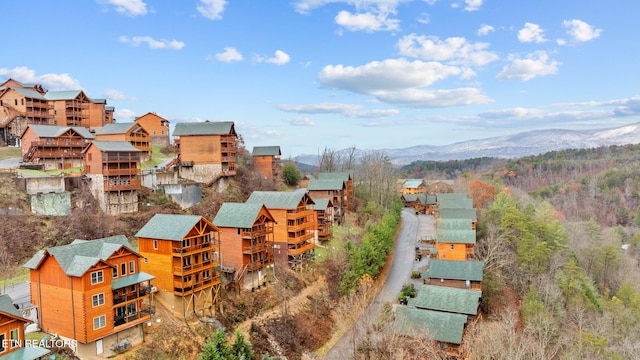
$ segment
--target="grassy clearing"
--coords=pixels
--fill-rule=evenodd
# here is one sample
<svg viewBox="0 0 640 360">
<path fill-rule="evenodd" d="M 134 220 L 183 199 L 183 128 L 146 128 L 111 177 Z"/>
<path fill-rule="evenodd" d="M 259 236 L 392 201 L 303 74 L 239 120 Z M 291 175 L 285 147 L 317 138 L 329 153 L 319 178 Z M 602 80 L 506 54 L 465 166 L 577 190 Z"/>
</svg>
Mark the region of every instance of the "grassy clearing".
<svg viewBox="0 0 640 360">
<path fill-rule="evenodd" d="M 13 158 L 20 158 L 22 157 L 21 148 L 15 147 L 0 147 L 0 160 L 4 159 Z"/>
</svg>

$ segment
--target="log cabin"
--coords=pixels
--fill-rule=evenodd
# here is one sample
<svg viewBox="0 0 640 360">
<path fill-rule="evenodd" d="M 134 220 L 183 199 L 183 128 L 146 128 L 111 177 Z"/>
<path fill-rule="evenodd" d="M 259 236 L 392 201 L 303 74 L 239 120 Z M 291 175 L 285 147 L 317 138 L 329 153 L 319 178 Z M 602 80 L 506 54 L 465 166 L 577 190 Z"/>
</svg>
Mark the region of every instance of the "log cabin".
<svg viewBox="0 0 640 360">
<path fill-rule="evenodd" d="M 341 225 L 344 221 L 346 214 L 346 186 L 344 180 L 339 178 L 319 179 L 311 178 L 308 183 L 307 189 L 312 199 L 330 199 L 333 206 L 333 220 L 335 225 Z"/>
<path fill-rule="evenodd" d="M 484 261 L 475 261 L 469 260 L 465 261 L 447 260 L 430 259 L 428 270 L 421 273 L 424 284 L 452 287 L 466 289 L 481 290 L 482 287 Z"/>
<path fill-rule="evenodd" d="M 125 141 L 129 142 L 140 151 L 140 161 L 144 162 L 151 160 L 151 141 L 148 132 L 135 122 L 125 123 L 108 124 L 95 131 L 95 141 Z"/>
<path fill-rule="evenodd" d="M 426 187 L 422 179 L 408 179 L 403 183 L 402 190 L 402 194 L 425 194 L 426 192 Z"/>
<path fill-rule="evenodd" d="M 314 199 L 315 222 L 316 222 L 315 228 L 317 229 L 316 241 L 320 243 L 325 243 L 333 238 L 333 212 L 334 208 L 331 199 Z"/>
<path fill-rule="evenodd" d="M 274 180 L 280 177 L 281 173 L 281 151 L 279 146 L 255 146 L 252 151 L 253 170 L 265 179 Z"/>
<path fill-rule="evenodd" d="M 15 308 L 9 295 L 4 294 L 0 296 L 0 360 L 28 360 L 45 359 L 50 352 L 48 349 L 25 342 L 25 325 L 31 321 L 23 317 L 20 311 Z"/>
<path fill-rule="evenodd" d="M 274 259 L 283 264 L 288 264 L 294 268 L 298 268 L 314 257 L 315 215 L 313 207 L 315 203 L 304 188 L 292 192 L 272 191 L 254 191 L 246 202 L 252 204 L 264 204 L 275 220 L 274 229 Z"/>
<path fill-rule="evenodd" d="M 173 134 L 176 157 L 168 166 L 178 166 L 181 177 L 199 183 L 204 183 L 210 186 L 219 181 L 219 185 L 224 185 L 224 178 L 236 175 L 237 153 L 237 143 L 238 137 L 235 130 L 234 122 L 214 122 L 206 121 L 197 123 L 177 123 Z"/>
<path fill-rule="evenodd" d="M 177 315 L 186 319 L 192 315 L 205 314 L 205 310 L 215 314 L 215 308 L 220 302 L 220 259 L 221 243 L 220 236 L 221 230 L 203 216 L 174 214 L 156 214 L 134 235 L 138 240 L 139 252 L 143 256 L 142 269 L 156 277 L 154 284 L 158 290 L 154 298 Z"/>
<path fill-rule="evenodd" d="M 125 213 L 134 213 L 138 211 L 139 192 L 141 188 L 140 170 L 138 166 L 140 161 L 140 151 L 127 141 L 93 141 L 83 152 L 85 166 L 83 177 L 87 186 L 100 205 L 103 211 L 113 215 Z"/>
<path fill-rule="evenodd" d="M 63 339 L 77 340 L 76 355 L 81 358 L 107 358 L 117 353 L 122 344 L 136 345 L 143 341 L 143 324 L 149 320 L 153 312 L 150 296 L 152 275 L 141 271 L 140 256 L 133 248 L 124 235 L 119 235 L 95 240 L 76 240 L 68 245 L 57 246 L 38 251 L 24 266 L 29 269 L 31 302 L 38 308 L 39 319 L 39 327 L 45 332 L 58 335 Z"/>
<path fill-rule="evenodd" d="M 274 228 L 275 220 L 264 204 L 250 203 L 237 203 L 225 202 L 218 211 L 212 223 L 221 230 L 224 241 L 220 244 L 221 266 L 227 271 L 233 274 L 244 274 L 246 270 L 252 281 L 258 284 L 263 282 L 274 262 L 273 248 L 274 242 Z"/>
<path fill-rule="evenodd" d="M 353 179 L 350 172 L 322 172 L 318 174 L 318 179 L 339 179 L 343 181 L 344 185 L 343 208 L 348 211 L 355 211 L 355 204 L 353 203 L 354 195 L 354 186 Z"/>
<path fill-rule="evenodd" d="M 159 145 L 165 147 L 170 145 L 170 121 L 152 112 L 150 112 L 133 120 L 144 129 L 148 134 L 152 145 Z"/>
<path fill-rule="evenodd" d="M 53 114 L 53 106 L 44 96 L 47 92 L 41 85 L 33 84 L 25 84 L 12 79 L 8 79 L 4 83 L 0 84 L 0 130 L 1 140 L 7 145 L 18 146 L 21 135 L 29 124 L 48 125 L 54 125 Z"/>
<path fill-rule="evenodd" d="M 43 165 L 45 170 L 52 169 L 65 169 L 84 166 L 83 156 L 83 152 L 95 138 L 85 127 L 56 126 L 50 125 L 28 125 L 20 137 L 23 161 L 27 163 Z"/>
<path fill-rule="evenodd" d="M 476 230 L 477 224 L 477 212 L 475 208 L 444 208 L 442 209 L 437 209 L 434 215 L 437 221 L 440 219 L 465 219 L 470 221 L 471 227 L 472 230 Z"/>
<path fill-rule="evenodd" d="M 55 125 L 66 126 L 81 126 L 94 131 L 106 125 L 109 120 L 109 115 L 106 110 L 106 100 L 102 99 L 91 99 L 81 90 L 69 90 L 67 91 L 48 91 L 44 96 L 53 106 L 53 116 Z"/>
</svg>

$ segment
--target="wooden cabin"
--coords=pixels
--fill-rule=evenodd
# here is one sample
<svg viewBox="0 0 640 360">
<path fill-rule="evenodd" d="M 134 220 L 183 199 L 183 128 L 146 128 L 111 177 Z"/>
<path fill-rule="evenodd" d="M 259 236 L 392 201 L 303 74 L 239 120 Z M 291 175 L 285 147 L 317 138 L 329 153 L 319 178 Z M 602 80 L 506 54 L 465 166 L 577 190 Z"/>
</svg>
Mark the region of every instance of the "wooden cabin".
<svg viewBox="0 0 640 360">
<path fill-rule="evenodd" d="M 274 180 L 280 177 L 281 173 L 281 151 L 279 146 L 254 146 L 252 153 L 253 170 L 265 179 Z"/>
<path fill-rule="evenodd" d="M 133 121 L 143 128 L 148 134 L 151 144 L 163 146 L 170 146 L 170 122 L 166 119 L 152 112 L 150 112 L 137 118 Z"/>
<path fill-rule="evenodd" d="M 0 360 L 28 360 L 45 359 L 50 352 L 50 350 L 27 342 L 25 336 L 25 325 L 31 321 L 23 317 L 22 313 L 14 307 L 11 297 L 6 294 L 0 296 Z"/>
<path fill-rule="evenodd" d="M 427 194 L 402 194 L 401 198 L 404 207 L 410 207 L 414 209 L 417 214 L 422 214 L 426 213 L 427 204 L 426 206 L 427 198 Z"/>
<path fill-rule="evenodd" d="M 152 275 L 141 271 L 140 256 L 133 248 L 124 235 L 120 235 L 94 240 L 76 240 L 68 245 L 57 246 L 38 251 L 24 266 L 30 270 L 30 286 L 31 302 L 37 306 L 39 317 L 39 327 L 45 332 L 77 341 L 76 355 L 81 358 L 106 358 L 118 353 L 115 349 L 123 347 L 122 341 L 126 339 L 130 347 L 143 342 L 143 324 L 150 319 L 152 312 L 150 299 Z"/>
<path fill-rule="evenodd" d="M 325 243 L 333 238 L 333 212 L 334 208 L 331 199 L 313 199 L 314 203 L 315 218 L 317 233 L 316 240 L 321 243 Z"/>
<path fill-rule="evenodd" d="M 481 291 L 477 290 L 464 289 L 429 285 L 417 285 L 417 295 L 413 298 L 409 298 L 407 305 L 422 309 L 467 315 L 470 321 L 478 315 L 481 296 Z"/>
<path fill-rule="evenodd" d="M 93 140 L 93 135 L 85 128 L 79 127 L 42 125 L 28 125 L 24 132 L 20 134 L 23 162 L 34 164 L 42 164 L 45 169 L 65 169 L 84 166 L 83 157 L 83 152 L 90 144 Z"/>
<path fill-rule="evenodd" d="M 172 214 L 155 214 L 135 235 L 138 240 L 139 252 L 145 258 L 141 265 L 143 270 L 148 272 L 156 277 L 154 283 L 158 290 L 155 299 L 179 316 L 186 318 L 196 314 L 204 314 L 206 310 L 210 312 L 215 312 L 215 307 L 220 301 L 220 286 L 221 282 L 219 273 L 221 244 L 220 235 L 221 230 L 203 216 Z"/>
<path fill-rule="evenodd" d="M 476 242 L 476 230 L 465 228 L 464 229 L 456 228 L 446 228 L 438 225 L 439 223 L 446 222 L 448 220 L 438 219 L 436 223 L 436 238 L 435 247 L 437 251 L 437 257 L 441 260 L 470 260 L 474 258 L 474 249 Z M 460 227 L 463 227 L 467 225 L 467 221 L 460 221 Z"/>
<path fill-rule="evenodd" d="M 308 181 L 307 189 L 312 199 L 330 199 L 334 207 L 333 212 L 333 216 L 334 224 L 341 225 L 344 221 L 346 214 L 345 200 L 346 194 L 346 186 L 344 180 L 338 178 L 318 179 L 313 178 Z"/>
<path fill-rule="evenodd" d="M 70 90 L 68 91 L 50 91 L 45 94 L 45 98 L 53 105 L 53 110 L 54 124 L 62 126 L 79 126 L 94 130 L 105 126 L 108 118 L 106 111 L 106 100 L 102 99 L 98 100 L 94 100 L 90 98 L 81 90 Z"/>
<path fill-rule="evenodd" d="M 170 166 L 177 165 L 179 169 L 181 177 L 193 181 L 210 185 L 222 178 L 236 175 L 237 153 L 237 143 L 238 137 L 235 131 L 234 122 L 212 122 L 206 121 L 197 123 L 177 123 L 173 134 L 176 157 Z"/>
<path fill-rule="evenodd" d="M 345 210 L 350 211 L 355 211 L 355 205 L 353 201 L 355 197 L 354 190 L 354 186 L 353 179 L 350 172 L 323 172 L 318 174 L 318 180 L 339 179 L 344 182 L 344 192 L 342 206 Z"/>
<path fill-rule="evenodd" d="M 457 288 L 478 290 L 482 290 L 483 269 L 484 265 L 484 261 L 465 261 L 447 260 L 429 259 L 429 269 L 421 274 L 424 284 Z"/>
<path fill-rule="evenodd" d="M 252 204 L 264 204 L 275 220 L 274 229 L 274 256 L 276 261 L 287 263 L 292 267 L 298 267 L 314 257 L 315 215 L 313 207 L 315 203 L 304 189 L 289 192 L 275 191 L 254 191 L 246 202 Z"/>
<path fill-rule="evenodd" d="M 450 208 L 464 208 L 468 209 L 473 208 L 472 200 L 466 194 L 462 193 L 448 193 L 446 194 L 436 194 L 436 199 L 439 209 Z"/>
<path fill-rule="evenodd" d="M 152 149 L 151 148 L 151 141 L 148 132 L 134 121 L 129 123 L 122 123 L 108 124 L 99 129 L 95 133 L 95 139 L 98 141 L 125 141 L 129 142 L 140 151 L 141 162 L 149 161 L 151 158 Z"/>
<path fill-rule="evenodd" d="M 236 203 L 224 202 L 213 220 L 213 224 L 220 229 L 224 238 L 220 248 L 222 266 L 226 269 L 230 269 L 234 272 L 242 272 L 244 267 L 250 272 L 261 272 L 257 279 L 259 283 L 266 274 L 266 269 L 274 263 L 273 249 L 274 241 L 274 227 L 275 219 L 263 204 Z"/>
<path fill-rule="evenodd" d="M 402 188 L 402 194 L 425 194 L 426 192 L 426 187 L 422 179 L 408 179 L 403 183 Z"/>
<path fill-rule="evenodd" d="M 434 214 L 436 220 L 441 219 L 465 219 L 470 221 L 470 225 L 472 230 L 476 230 L 477 224 L 477 213 L 475 208 L 444 208 L 442 209 L 438 209 Z"/>
<path fill-rule="evenodd" d="M 84 152 L 84 160 L 85 164 L 84 177 L 87 181 L 85 182 L 104 211 L 114 215 L 125 213 L 133 213 L 138 211 L 139 192 L 141 188 L 140 170 L 138 166 L 140 162 L 140 150 L 136 149 L 131 143 L 124 141 L 93 141 Z"/>
</svg>

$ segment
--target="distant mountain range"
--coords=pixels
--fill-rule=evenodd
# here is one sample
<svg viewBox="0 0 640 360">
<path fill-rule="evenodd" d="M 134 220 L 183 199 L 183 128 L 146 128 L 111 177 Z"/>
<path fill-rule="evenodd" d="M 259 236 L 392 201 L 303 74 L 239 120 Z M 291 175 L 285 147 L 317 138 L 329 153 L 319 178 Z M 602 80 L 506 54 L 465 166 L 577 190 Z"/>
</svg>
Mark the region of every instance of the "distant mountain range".
<svg viewBox="0 0 640 360">
<path fill-rule="evenodd" d="M 529 131 L 516 134 L 460 142 L 441 146 L 421 145 L 398 149 L 382 149 L 376 150 L 386 153 L 394 165 L 405 165 L 415 161 L 436 161 L 459 160 L 484 157 L 489 157 L 507 159 L 541 154 L 546 152 L 570 149 L 593 148 L 615 145 L 640 144 L 640 122 L 628 125 L 613 128 L 589 130 L 572 130 L 554 129 Z M 314 155 L 301 155 L 293 159 L 298 163 L 314 166 L 318 163 L 318 154 Z"/>
</svg>

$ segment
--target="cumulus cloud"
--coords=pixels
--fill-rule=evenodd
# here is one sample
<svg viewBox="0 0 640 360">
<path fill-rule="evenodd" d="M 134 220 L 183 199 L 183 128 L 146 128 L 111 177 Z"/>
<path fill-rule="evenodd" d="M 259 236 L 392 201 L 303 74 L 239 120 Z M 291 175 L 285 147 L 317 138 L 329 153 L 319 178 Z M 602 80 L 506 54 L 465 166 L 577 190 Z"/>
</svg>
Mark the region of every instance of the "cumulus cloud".
<svg viewBox="0 0 640 360">
<path fill-rule="evenodd" d="M 125 100 L 129 98 L 121 91 L 115 89 L 108 88 L 103 91 L 103 96 L 108 99 L 113 100 Z"/>
<path fill-rule="evenodd" d="M 466 3 L 465 10 L 470 12 L 479 10 L 483 3 L 483 0 L 465 0 L 465 5 Z"/>
<path fill-rule="evenodd" d="M 145 15 L 147 12 L 146 3 L 140 0 L 103 0 L 106 4 L 114 6 L 116 11 L 121 14 L 133 17 L 141 15 Z"/>
<path fill-rule="evenodd" d="M 222 14 L 227 3 L 227 0 L 199 0 L 199 3 L 196 8 L 199 13 L 206 18 L 213 20 L 217 20 L 222 19 Z"/>
<path fill-rule="evenodd" d="M 134 111 L 127 109 L 116 109 L 114 112 L 114 117 L 118 119 L 119 120 L 130 120 L 134 119 L 137 115 Z"/>
<path fill-rule="evenodd" d="M 603 29 L 597 29 L 585 22 L 581 20 L 574 19 L 572 20 L 567 20 L 563 22 L 563 27 L 567 28 L 567 33 L 574 41 L 579 42 L 586 42 L 594 39 L 599 37 Z"/>
<path fill-rule="evenodd" d="M 180 50 L 186 45 L 182 42 L 175 40 L 167 40 L 163 39 L 159 40 L 156 40 L 148 36 L 135 36 L 130 38 L 126 36 L 120 36 L 119 40 L 124 43 L 128 43 L 135 47 L 137 47 L 143 44 L 147 44 L 150 49 L 161 49 Z"/>
<path fill-rule="evenodd" d="M 479 89 L 475 88 L 441 89 L 420 89 L 414 88 L 391 92 L 381 92 L 376 95 L 377 99 L 383 102 L 400 106 L 420 108 L 436 108 L 482 104 L 493 102 L 493 100 Z"/>
<path fill-rule="evenodd" d="M 431 14 L 426 13 L 422 13 L 417 19 L 418 22 L 422 24 L 429 24 L 431 20 L 430 15 Z"/>
<path fill-rule="evenodd" d="M 398 42 L 397 46 L 401 55 L 409 56 L 426 60 L 439 61 L 445 61 L 454 64 L 472 65 L 479 66 L 485 65 L 498 59 L 496 53 L 485 50 L 489 47 L 489 43 L 470 43 L 467 39 L 460 37 L 454 37 L 441 40 L 435 36 L 428 36 L 411 34 L 402 37 Z"/>
<path fill-rule="evenodd" d="M 16 67 L 12 69 L 0 68 L 0 76 L 13 79 L 25 83 L 33 83 L 42 85 L 46 89 L 55 91 L 60 90 L 83 90 L 79 83 L 79 81 L 71 77 L 68 73 L 58 74 L 52 73 L 40 75 L 36 75 L 35 70 L 24 67 Z"/>
<path fill-rule="evenodd" d="M 532 23 L 526 22 L 524 28 L 518 32 L 518 38 L 520 42 L 527 43 L 533 42 L 537 43 L 541 43 L 546 41 L 544 34 L 544 30 L 541 29 L 539 25 Z"/>
<path fill-rule="evenodd" d="M 293 126 L 315 126 L 316 124 L 314 121 L 307 117 L 297 117 L 295 118 L 287 118 L 283 119 L 283 121 Z"/>
<path fill-rule="evenodd" d="M 355 12 L 340 10 L 334 19 L 337 24 L 351 31 L 365 31 L 369 32 L 378 31 L 391 31 L 399 29 L 400 20 L 392 17 L 397 14 L 397 7 L 401 2 L 405 2 L 410 0 L 298 0 L 294 5 L 295 10 L 302 14 L 309 14 L 312 10 L 328 4 L 337 3 L 343 3 L 355 7 Z"/>
<path fill-rule="evenodd" d="M 275 52 L 275 56 L 271 58 L 265 60 L 266 62 L 275 64 L 276 65 L 280 66 L 285 64 L 289 62 L 290 60 L 290 56 L 286 53 L 285 52 L 280 50 L 276 50 Z"/>
<path fill-rule="evenodd" d="M 489 34 L 491 32 L 495 31 L 494 27 L 490 25 L 484 24 L 483 23 L 477 31 L 477 35 L 480 36 L 485 36 Z"/>
<path fill-rule="evenodd" d="M 354 111 L 363 107 L 361 105 L 340 103 L 325 103 L 302 105 L 294 105 L 282 104 L 278 106 L 279 109 L 288 112 L 312 114 L 326 114 L 335 113 L 342 114 Z"/>
<path fill-rule="evenodd" d="M 243 60 L 243 56 L 238 50 L 233 47 L 225 47 L 223 52 L 215 54 L 215 59 L 222 62 L 226 62 L 228 63 L 236 61 L 241 61 Z"/>
<path fill-rule="evenodd" d="M 364 31 L 368 32 L 396 30 L 399 28 L 399 20 L 389 18 L 387 14 L 383 14 L 370 12 L 364 13 L 356 13 L 354 14 L 344 10 L 339 12 L 334 21 L 339 25 L 351 31 Z"/>
<path fill-rule="evenodd" d="M 399 110 L 395 109 L 376 109 L 374 110 L 362 110 L 352 111 L 345 114 L 347 117 L 354 118 L 379 118 L 393 116 L 399 114 Z"/>
<path fill-rule="evenodd" d="M 501 72 L 497 75 L 497 79 L 502 80 L 518 80 L 527 81 L 537 77 L 556 74 L 558 71 L 559 62 L 550 60 L 548 54 L 544 51 L 536 51 L 536 52 L 529 54 L 524 58 L 511 57 L 511 64 L 504 67 Z"/>
</svg>

